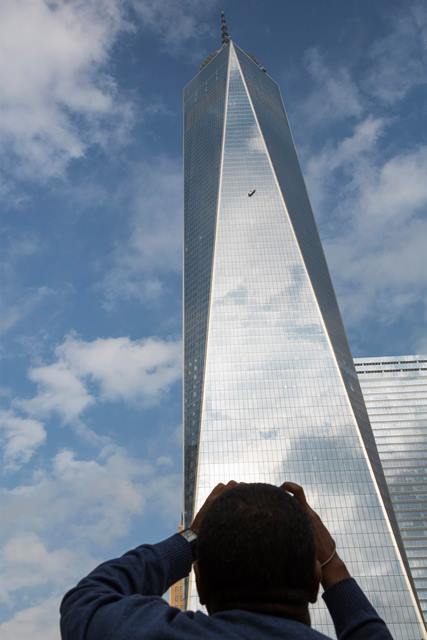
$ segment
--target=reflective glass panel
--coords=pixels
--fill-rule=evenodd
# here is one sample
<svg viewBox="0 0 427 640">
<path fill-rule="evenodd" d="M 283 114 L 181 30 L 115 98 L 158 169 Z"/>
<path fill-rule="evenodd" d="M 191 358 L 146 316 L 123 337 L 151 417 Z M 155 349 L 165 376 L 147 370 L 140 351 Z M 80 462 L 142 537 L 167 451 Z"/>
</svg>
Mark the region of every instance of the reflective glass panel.
<svg viewBox="0 0 427 640">
<path fill-rule="evenodd" d="M 427 404 L 427 356 L 407 356 L 398 358 L 394 357 L 382 358 L 356 358 L 355 362 L 378 450 L 383 466 L 398 524 L 425 622 L 427 619 Z"/>
<path fill-rule="evenodd" d="M 269 153 L 263 126 L 249 97 L 255 84 L 247 85 L 234 49 L 231 44 L 223 153 L 212 267 L 195 488 L 195 509 L 200 507 L 215 483 L 231 479 L 279 484 L 288 478 L 305 486 L 309 500 L 327 522 L 350 569 L 389 624 L 395 639 L 420 640 L 420 627 L 413 598 L 372 469 L 382 473 L 354 368 L 339 316 L 333 308 L 327 328 L 322 310 L 325 304 L 336 304 L 329 278 L 311 279 L 304 255 L 323 256 L 314 222 L 303 207 L 292 216 L 302 216 L 298 235 L 287 207 L 287 195 L 280 183 L 273 156 Z M 320 601 L 312 610 L 313 626 L 330 635 L 334 633 L 327 610 Z M 272 107 L 263 118 L 285 118 L 277 90 L 266 101 Z M 198 607 L 194 584 L 190 583 L 189 609 Z M 355 414 L 359 403 L 366 433 L 363 438 Z M 253 62 L 256 72 L 272 82 Z M 351 383 L 354 394 L 350 403 L 348 388 Z M 197 305 L 197 288 L 191 303 Z M 307 226 L 307 234 L 303 236 L 300 228 Z M 302 251 L 301 242 L 310 242 Z"/>
<path fill-rule="evenodd" d="M 189 83 L 184 92 L 184 205 L 185 209 L 184 232 L 184 447 L 184 516 L 186 527 L 192 518 L 200 420 L 200 412 L 204 367 L 213 245 L 214 241 L 219 183 L 228 51 L 224 49 Z"/>
</svg>

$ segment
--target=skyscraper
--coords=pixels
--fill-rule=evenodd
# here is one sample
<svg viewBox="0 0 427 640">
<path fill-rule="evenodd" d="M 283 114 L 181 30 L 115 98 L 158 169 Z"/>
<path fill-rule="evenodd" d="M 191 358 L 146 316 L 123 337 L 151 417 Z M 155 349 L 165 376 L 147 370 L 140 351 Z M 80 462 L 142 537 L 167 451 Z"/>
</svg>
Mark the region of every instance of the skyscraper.
<svg viewBox="0 0 427 640">
<path fill-rule="evenodd" d="M 427 356 L 412 356 L 364 358 L 356 358 L 355 363 L 366 405 L 403 542 L 425 621 L 427 622 L 427 423 Z"/>
<path fill-rule="evenodd" d="M 185 353 L 184 400 L 185 516 L 187 526 L 215 483 L 231 479 L 279 484 L 288 479 L 303 484 L 310 500 L 331 529 L 350 568 L 390 626 L 396 639 L 417 640 L 422 636 L 419 613 L 405 569 L 404 558 L 382 470 L 308 197 L 278 86 L 259 63 L 232 42 L 223 23 L 223 46 L 209 57 L 184 92 L 185 253 L 184 258 L 184 331 Z M 312 612 L 313 624 L 325 633 L 334 634 L 325 608 L 319 603 Z M 198 607 L 194 585 L 190 579 L 188 603 L 191 608 Z"/>
</svg>

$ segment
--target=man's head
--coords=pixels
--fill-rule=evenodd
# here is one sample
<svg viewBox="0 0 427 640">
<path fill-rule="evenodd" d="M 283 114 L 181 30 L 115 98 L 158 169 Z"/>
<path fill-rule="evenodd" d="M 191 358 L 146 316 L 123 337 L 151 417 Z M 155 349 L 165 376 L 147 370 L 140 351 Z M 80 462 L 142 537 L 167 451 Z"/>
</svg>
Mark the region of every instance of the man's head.
<svg viewBox="0 0 427 640">
<path fill-rule="evenodd" d="M 268 484 L 255 483 L 251 484 L 240 484 L 223 492 L 210 506 L 201 523 L 198 536 L 198 559 L 196 569 L 197 582 L 200 598 L 211 612 L 232 608 L 241 608 L 285 603 L 297 607 L 303 607 L 316 600 L 320 576 L 316 561 L 315 544 L 310 521 L 296 500 L 282 489 Z"/>
</svg>

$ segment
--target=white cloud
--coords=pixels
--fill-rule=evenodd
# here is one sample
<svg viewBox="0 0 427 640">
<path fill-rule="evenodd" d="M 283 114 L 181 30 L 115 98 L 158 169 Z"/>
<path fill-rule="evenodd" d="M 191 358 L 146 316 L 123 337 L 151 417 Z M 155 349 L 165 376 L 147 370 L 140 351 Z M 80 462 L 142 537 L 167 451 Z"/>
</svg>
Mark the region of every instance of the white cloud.
<svg viewBox="0 0 427 640">
<path fill-rule="evenodd" d="M 206 0 L 202 4 L 197 0 L 132 0 L 133 6 L 142 19 L 143 24 L 159 34 L 166 48 L 174 52 L 183 49 L 190 41 L 194 41 L 206 36 L 211 29 L 210 25 L 203 21 L 203 17 L 209 9 L 217 4 L 217 0 Z"/>
<path fill-rule="evenodd" d="M 335 144 L 327 142 L 320 151 L 310 156 L 307 160 L 305 175 L 310 188 L 310 195 L 315 205 L 315 209 L 321 216 L 324 212 L 325 222 L 330 216 L 330 202 L 325 206 L 325 201 L 332 197 L 334 210 L 339 208 L 339 200 L 354 193 L 354 176 L 357 171 L 358 180 L 363 180 L 363 174 L 370 176 L 371 167 L 366 165 L 366 158 L 371 156 L 385 130 L 387 123 L 387 119 L 368 116 L 365 119 L 355 125 L 350 135 L 345 137 Z M 342 171 L 346 174 L 346 180 L 338 183 L 335 172 Z"/>
<path fill-rule="evenodd" d="M 314 210 L 319 221 L 328 260 L 347 326 L 363 330 L 363 323 L 369 318 L 383 324 L 403 321 L 406 312 L 424 304 L 427 312 L 427 279 L 425 275 L 423 239 L 426 233 L 427 190 L 425 177 L 427 169 L 427 146 L 419 143 L 396 150 L 394 138 L 399 116 L 396 106 L 413 88 L 426 82 L 424 71 L 427 47 L 427 12 L 420 2 L 412 2 L 405 11 L 391 12 L 388 17 L 389 32 L 374 42 L 363 60 L 366 65 L 361 75 L 360 57 L 348 60 L 348 69 L 341 64 L 328 68 L 321 53 L 312 50 L 307 54 L 308 65 L 317 86 L 301 107 L 311 122 L 323 127 L 322 137 L 331 140 L 314 151 L 312 139 L 305 138 L 306 178 Z"/>
<path fill-rule="evenodd" d="M 18 612 L 8 620 L 0 624 L 0 635 L 5 638 L 13 638 L 13 640 L 60 640 L 59 623 L 59 611 L 60 597 L 53 597 L 45 600 L 37 605 L 29 607 Z"/>
<path fill-rule="evenodd" d="M 105 70 L 112 46 L 121 30 L 129 27 L 123 18 L 122 4 L 116 0 L 77 0 L 71 3 L 54 0 L 4 0 L 0 5 L 0 107 L 2 114 L 0 125 L 0 141 L 3 156 L 8 158 L 6 174 L 13 179 L 38 179 L 61 175 L 69 162 L 84 155 L 89 144 L 101 143 L 110 136 L 109 131 L 121 126 L 129 114 L 128 107 L 118 100 L 114 79 Z"/>
<path fill-rule="evenodd" d="M 372 178 L 361 190 L 361 211 L 365 219 L 364 224 L 371 230 L 377 226 L 386 224 L 389 230 L 391 225 L 396 223 L 400 226 L 420 212 L 424 212 L 427 202 L 427 182 L 426 178 L 427 162 L 427 146 L 421 146 L 410 151 L 396 155 L 382 164 Z"/>
<path fill-rule="evenodd" d="M 38 253 L 41 249 L 43 245 L 42 241 L 39 235 L 33 232 L 26 231 L 24 232 L 18 233 L 13 236 L 7 234 L 6 241 L 6 246 L 3 251 L 3 260 L 6 260 L 6 264 L 3 261 L 3 265 L 7 266 L 9 260 L 14 260 L 28 257 Z"/>
<path fill-rule="evenodd" d="M 38 393 L 32 399 L 16 401 L 16 406 L 32 415 L 46 417 L 53 413 L 57 413 L 66 421 L 76 420 L 84 410 L 94 403 L 94 399 L 76 374 L 68 367 L 67 363 L 60 361 L 52 364 L 31 369 L 28 374 L 30 379 L 38 385 Z"/>
<path fill-rule="evenodd" d="M 80 539 L 86 546 L 90 541 L 105 545 L 127 533 L 132 515 L 141 513 L 144 502 L 144 492 L 137 482 L 147 471 L 145 463 L 130 458 L 124 451 L 117 448 L 104 449 L 98 459 L 78 459 L 72 451 L 63 451 L 55 456 L 50 469 L 37 472 L 33 483 L 16 487 L 10 490 L 2 489 L 1 500 L 3 519 L 2 534 L 6 543 L 18 530 L 22 533 L 47 537 L 60 530 L 64 545 L 72 540 Z"/>
<path fill-rule="evenodd" d="M 126 337 L 116 338 L 98 339 L 91 342 L 87 342 L 72 338 L 67 339 L 57 350 L 58 357 L 81 377 L 88 377 L 96 382 L 99 386 L 102 398 L 110 400 L 122 400 L 143 399 L 149 402 L 156 401 L 161 393 L 169 388 L 181 376 L 181 345 L 179 341 L 167 341 L 151 338 L 145 340 L 133 341 Z"/>
<path fill-rule="evenodd" d="M 59 601 L 62 595 L 107 556 L 118 555 L 126 550 L 116 546 L 111 553 L 111 545 L 128 533 L 135 518 L 141 523 L 143 517 L 149 519 L 155 516 L 158 523 L 164 518 L 173 526 L 179 519 L 181 488 L 180 476 L 155 462 L 135 458 L 119 447 L 109 446 L 103 449 L 97 459 L 83 459 L 66 449 L 55 456 L 49 468 L 35 473 L 32 482 L 12 489 L 0 489 L 0 507 L 2 515 L 2 526 L 0 532 L 0 558 L 2 566 L 2 576 L 0 580 L 0 597 L 9 607 L 24 606 L 29 602 L 35 604 L 18 612 L 0 626 L 1 635 L 25 640 L 42 637 L 59 639 L 58 624 Z M 142 543 L 137 533 L 130 546 Z M 22 598 L 22 589 L 26 589 L 24 601 Z"/>
<path fill-rule="evenodd" d="M 0 141 L 4 176 L 0 176 L 0 193 L 5 197 L 19 201 L 19 197 L 14 195 L 14 183 L 23 179 L 40 180 L 63 175 L 70 162 L 84 157 L 89 147 L 95 144 L 105 145 L 113 140 L 122 140 L 132 124 L 134 104 L 120 96 L 109 63 L 113 47 L 121 34 L 139 26 L 130 22 L 130 8 L 139 24 L 158 34 L 159 42 L 168 52 L 188 51 L 188 41 L 196 42 L 211 29 L 202 18 L 217 2 L 213 0 L 203 3 L 192 0 L 128 0 L 74 0 L 70 3 L 57 0 L 3 0 L 0 5 L 0 107 L 2 115 L 0 126 Z M 158 108 L 157 104 L 146 109 Z"/>
<path fill-rule="evenodd" d="M 425 69 L 427 62 L 427 11 L 424 3 L 415 0 L 407 5 L 404 10 L 392 11 L 387 16 L 389 30 L 384 36 L 376 39 L 366 51 L 366 70 L 359 76 L 359 70 L 354 64 L 354 71 L 342 64 L 328 65 L 322 52 L 315 48 L 309 49 L 305 56 L 306 67 L 311 76 L 312 89 L 301 106 L 304 123 L 316 126 L 325 125 L 362 117 L 370 110 L 380 107 L 389 107 L 403 98 L 414 88 L 427 83 Z M 360 56 L 348 60 L 347 64 L 360 63 Z"/>
<path fill-rule="evenodd" d="M 374 146 L 378 141 L 380 136 L 383 132 L 386 122 L 384 119 L 369 116 L 364 120 L 357 123 L 354 128 L 351 135 L 343 139 L 333 148 L 326 146 L 320 155 L 315 161 L 322 161 L 321 170 L 329 169 L 331 172 L 339 168 L 348 163 L 359 163 L 360 159 L 360 155 L 366 152 L 371 152 Z M 313 165 L 309 164 L 310 169 Z"/>
<path fill-rule="evenodd" d="M 389 17 L 391 28 L 387 35 L 375 41 L 370 52 L 372 64 L 366 78 L 366 86 L 374 96 L 387 104 L 391 104 L 401 99 L 416 86 L 427 83 L 425 70 L 427 62 L 427 13 L 425 3 L 416 1 L 405 4 L 404 10 L 395 15 L 392 11 Z"/>
<path fill-rule="evenodd" d="M 124 450 L 114 446 L 103 448 L 97 459 L 82 459 L 69 450 L 64 450 L 56 455 L 47 469 L 36 471 L 30 482 L 10 489 L 0 489 L 0 507 L 2 514 L 2 526 L 0 532 L 0 558 L 2 569 L 0 580 L 0 599 L 11 611 L 29 602 L 37 605 L 16 614 L 0 628 L 4 632 L 16 629 L 25 639 L 37 637 L 36 630 L 46 619 L 43 602 L 39 603 L 44 597 L 61 595 L 106 557 L 106 551 L 115 541 L 128 533 L 134 517 L 142 515 L 147 499 L 151 499 L 152 485 L 156 485 L 156 465 L 131 457 Z M 49 619 L 58 623 L 59 597 L 48 600 L 55 604 Z M 21 596 L 25 588 L 25 601 Z"/>
<path fill-rule="evenodd" d="M 11 595 L 16 591 L 23 588 L 29 589 L 43 585 L 63 586 L 76 577 L 76 568 L 82 566 L 81 553 L 64 548 L 49 551 L 39 536 L 33 533 L 18 534 L 4 544 L 0 552 L 2 571 L 0 577 L 0 602 L 9 603 Z"/>
<path fill-rule="evenodd" d="M 56 413 L 66 422 L 78 421 L 82 413 L 97 401 L 128 401 L 149 404 L 157 403 L 161 397 L 181 376 L 181 342 L 154 338 L 132 341 L 128 337 L 110 338 L 101 338 L 91 341 L 82 340 L 70 335 L 64 342 L 55 349 L 56 360 L 52 363 L 30 369 L 28 375 L 38 388 L 37 394 L 29 399 L 15 400 L 14 406 L 33 416 L 47 417 Z"/>
<path fill-rule="evenodd" d="M 0 411 L 0 444 L 3 450 L 3 467 L 5 471 L 15 471 L 30 460 L 37 448 L 43 444 L 46 438 L 46 432 L 42 423 L 33 419 L 20 417 L 10 411 Z"/>
<path fill-rule="evenodd" d="M 114 539 L 127 533 L 132 515 L 141 513 L 144 503 L 144 493 L 138 481 L 148 473 L 146 465 L 141 461 L 130 458 L 125 452 L 113 447 L 103 451 L 99 460 L 78 460 L 72 452 L 64 451 L 55 456 L 52 477 L 58 482 L 61 477 L 59 491 L 55 491 L 58 500 L 60 493 L 68 493 L 67 513 L 58 514 L 67 520 L 74 516 L 74 520 L 71 524 L 71 531 L 75 536 L 88 538 L 100 544 L 106 545 Z M 51 479 L 47 477 L 44 483 L 49 492 Z"/>
<path fill-rule="evenodd" d="M 2 246 L 0 262 L 0 279 L 2 283 L 0 290 L 0 334 L 10 330 L 20 321 L 26 317 L 49 297 L 54 292 L 46 286 L 32 287 L 23 287 L 18 277 L 19 267 L 34 255 L 40 252 L 42 245 L 40 237 L 36 234 L 28 232 L 11 233 L 9 228 L 5 225 L 0 231 Z"/>
<path fill-rule="evenodd" d="M 43 303 L 54 292 L 46 286 L 42 286 L 37 288 L 14 288 L 9 281 L 4 287 L 0 295 L 0 334 L 7 332 L 14 327 L 19 322 L 24 319 Z"/>
<path fill-rule="evenodd" d="M 182 475 L 177 473 L 167 472 L 163 468 L 161 472 L 147 487 L 147 508 L 149 507 L 151 516 L 157 518 L 162 517 L 172 525 L 173 531 L 177 528 L 179 521 L 179 515 L 182 508 L 182 503 L 181 499 L 182 491 Z"/>
<path fill-rule="evenodd" d="M 334 146 L 328 145 L 308 160 L 307 179 L 315 210 L 322 221 L 321 227 L 325 233 L 325 248 L 346 321 L 354 328 L 369 317 L 375 317 L 378 322 L 392 322 L 402 315 L 408 308 L 427 297 L 427 283 L 423 245 L 427 230 L 427 225 L 423 215 L 427 209 L 427 145 L 387 157 L 382 152 L 380 144 L 389 124 L 388 120 L 369 117 L 354 127 L 352 135 Z"/>
<path fill-rule="evenodd" d="M 349 230 L 348 236 L 340 236 L 327 243 L 327 253 L 336 282 L 341 307 L 349 325 L 363 327 L 363 321 L 369 318 L 374 318 L 378 324 L 393 322 L 402 317 L 410 308 L 427 299 L 427 286 L 425 274 L 424 245 L 423 239 L 427 233 L 427 224 L 420 221 L 413 221 L 404 229 L 400 227 L 392 234 L 388 234 L 386 227 L 377 227 L 378 243 L 368 244 L 364 242 L 363 235 L 357 235 L 357 231 Z M 379 242 L 381 237 L 386 238 L 384 243 Z"/>
<path fill-rule="evenodd" d="M 131 216 L 129 226 L 124 237 L 118 242 L 113 255 L 112 267 L 103 280 L 101 287 L 105 295 L 107 306 L 115 304 L 124 299 L 150 300 L 157 297 L 165 291 L 163 281 L 166 274 L 180 271 L 182 258 L 182 174 L 178 164 L 165 158 L 159 158 L 150 163 L 141 163 L 130 180 L 124 187 L 126 194 L 131 194 Z"/>
<path fill-rule="evenodd" d="M 311 83 L 313 88 L 303 104 L 302 120 L 316 127 L 320 122 L 337 121 L 351 117 L 360 117 L 364 111 L 363 99 L 357 86 L 352 79 L 348 69 L 341 67 L 329 68 L 318 49 L 313 48 L 307 51 L 305 58 L 306 66 L 311 76 Z"/>
<path fill-rule="evenodd" d="M 424 356 L 427 355 L 427 335 L 418 340 L 416 353 L 424 355 Z"/>
<path fill-rule="evenodd" d="M 54 457 L 50 468 L 36 473 L 31 483 L 0 491 L 0 502 L 2 514 L 2 528 L 0 534 L 0 543 L 5 544 L 19 532 L 19 536 L 32 535 L 39 536 L 50 553 L 57 552 L 54 542 L 61 540 L 60 553 L 53 556 L 52 566 L 62 562 L 68 562 L 68 555 L 63 553 L 64 549 L 74 549 L 78 543 L 82 553 L 100 547 L 104 548 L 128 533 L 133 517 L 141 517 L 145 507 L 158 511 L 167 517 L 176 517 L 179 512 L 180 482 L 178 474 L 161 469 L 153 462 L 132 457 L 123 449 L 111 445 L 104 448 L 96 459 L 80 459 L 70 450 L 62 451 Z"/>
</svg>

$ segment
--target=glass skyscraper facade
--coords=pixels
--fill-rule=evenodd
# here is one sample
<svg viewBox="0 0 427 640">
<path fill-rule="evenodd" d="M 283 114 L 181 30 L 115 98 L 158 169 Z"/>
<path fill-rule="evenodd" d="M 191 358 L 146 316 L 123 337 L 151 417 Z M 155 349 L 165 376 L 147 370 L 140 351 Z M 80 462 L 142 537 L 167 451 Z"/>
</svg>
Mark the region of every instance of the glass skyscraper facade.
<svg viewBox="0 0 427 640">
<path fill-rule="evenodd" d="M 379 458 L 302 175 L 278 86 L 254 59 L 227 39 L 184 90 L 185 251 L 184 256 L 184 430 L 185 522 L 187 526 L 215 484 L 230 479 L 280 484 L 287 479 L 303 484 L 310 502 L 327 522 L 350 569 L 389 624 L 395 639 L 418 640 L 422 637 L 421 620 L 406 569 L 404 555 Z M 326 608 L 320 603 L 312 608 L 313 626 L 331 636 L 334 632 Z M 188 608 L 199 606 L 192 579 L 188 591 Z"/>
<path fill-rule="evenodd" d="M 427 356 L 412 356 L 369 358 L 356 358 L 355 364 L 390 493 L 396 517 L 425 621 L 427 620 L 427 360 Z"/>
</svg>

